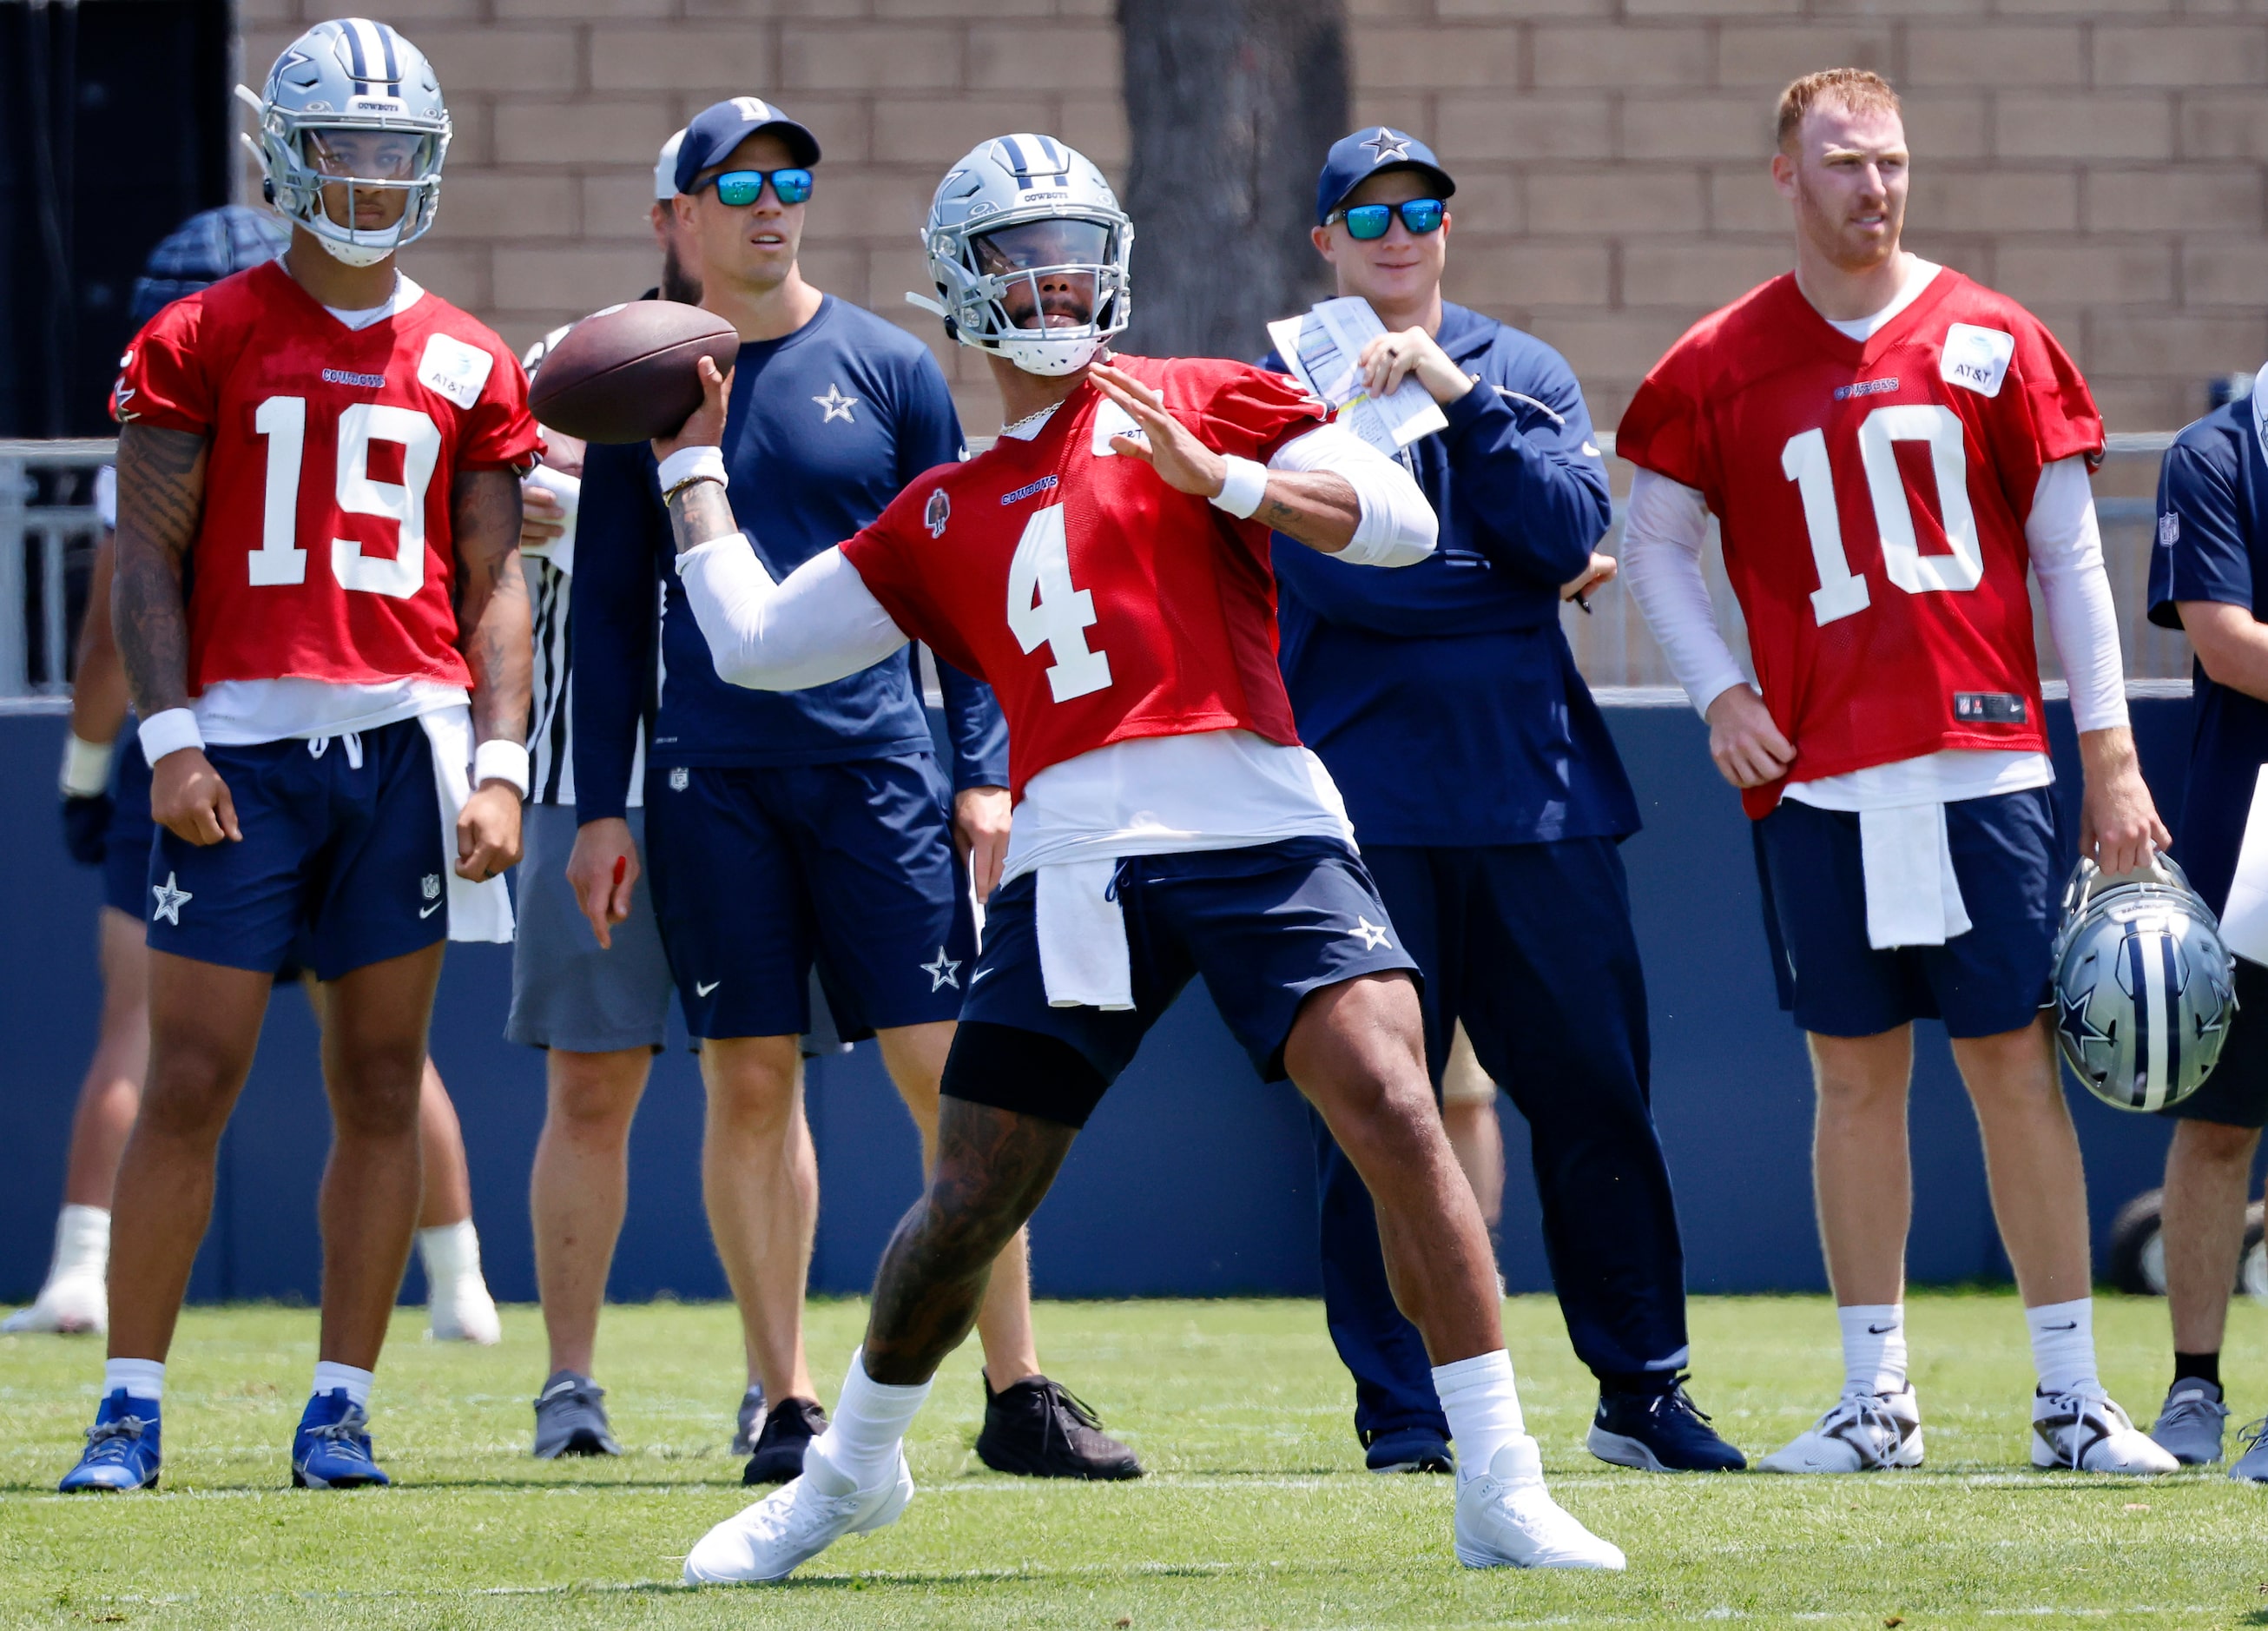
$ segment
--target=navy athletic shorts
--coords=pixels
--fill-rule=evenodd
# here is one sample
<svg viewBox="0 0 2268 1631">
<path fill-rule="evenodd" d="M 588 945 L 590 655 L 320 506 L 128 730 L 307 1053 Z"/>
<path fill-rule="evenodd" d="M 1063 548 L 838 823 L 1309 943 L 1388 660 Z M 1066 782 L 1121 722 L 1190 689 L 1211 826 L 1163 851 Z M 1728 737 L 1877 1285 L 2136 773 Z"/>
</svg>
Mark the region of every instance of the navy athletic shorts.
<svg viewBox="0 0 2268 1631">
<path fill-rule="evenodd" d="M 154 828 L 151 812 L 151 772 L 129 719 L 119 739 L 114 766 L 113 809 L 104 835 L 103 897 L 105 904 L 138 920 L 146 918 L 149 902 L 148 878 Z"/>
<path fill-rule="evenodd" d="M 1869 945 L 1858 814 L 1824 810 L 1787 799 L 1753 828 L 1766 933 L 1782 1006 L 1805 1031 L 1835 1037 L 1872 1037 L 1917 1019 L 1941 1018 L 1953 1037 L 1999 1035 L 2029 1026 L 2049 999 L 2051 947 L 2058 919 L 2060 887 L 2067 865 L 2053 791 L 2037 788 L 1949 803 L 1946 808 L 1954 868 L 1972 928 L 1941 946 L 1875 950 Z"/>
<path fill-rule="evenodd" d="M 348 737 L 206 747 L 205 753 L 229 788 L 243 838 L 196 846 L 161 828 L 149 853 L 142 908 L 151 949 L 273 975 L 295 957 L 323 981 L 437 944 L 447 933 L 446 872 L 435 772 L 424 727 L 413 718 Z"/>
<path fill-rule="evenodd" d="M 1106 1086 L 1127 1067 L 1142 1040 L 1193 977 L 1201 975 L 1224 1021 L 1266 1081 L 1285 1080 L 1283 1052 L 1301 1003 L 1311 992 L 1366 974 L 1405 970 L 1417 978 L 1417 964 L 1401 946 L 1372 877 L 1351 850 L 1330 840 L 1301 838 L 1241 848 L 1123 859 L 1111 885 L 1125 918 L 1136 1007 L 1130 1011 L 1049 1005 L 1036 931 L 1036 875 L 1029 873 L 998 889 L 988 904 L 984 946 L 961 1017 L 1044 1035 L 1069 1045 L 1086 1059 Z M 1049 1118 L 1080 1126 L 1094 1106 L 1091 1102 L 1050 1108 Z M 967 1084 L 955 1096 L 991 1103 Z M 1027 1110 L 1022 1098 L 999 1108 Z"/>
<path fill-rule="evenodd" d="M 645 845 L 656 918 L 690 1034 L 698 1039 L 792 1035 L 810 1031 L 809 976 L 815 964 L 839 1036 L 850 1041 L 880 1030 L 957 1018 L 976 946 L 968 885 L 952 844 L 947 785 L 932 755 L 916 755 L 788 767 L 649 766 L 645 798 Z"/>
<path fill-rule="evenodd" d="M 2257 1130 L 2268 1124 L 2268 969 L 2239 957 L 2235 960 L 2235 988 L 2240 1010 L 2231 1021 L 2214 1070 L 2194 1095 L 2157 1113 L 2175 1118 L 2196 1119 Z"/>
</svg>

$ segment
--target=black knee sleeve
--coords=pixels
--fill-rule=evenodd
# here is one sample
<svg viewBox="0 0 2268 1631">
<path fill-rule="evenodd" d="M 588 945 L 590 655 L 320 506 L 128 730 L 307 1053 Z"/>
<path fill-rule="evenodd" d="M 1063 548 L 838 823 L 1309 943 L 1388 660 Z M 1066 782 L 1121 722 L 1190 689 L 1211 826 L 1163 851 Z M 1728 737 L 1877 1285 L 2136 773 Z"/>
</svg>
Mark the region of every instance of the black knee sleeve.
<svg viewBox="0 0 2268 1631">
<path fill-rule="evenodd" d="M 1083 1128 L 1110 1082 L 1079 1051 L 1058 1038 L 1021 1028 L 971 1020 L 959 1025 L 942 1076 L 942 1095 L 1077 1128 Z"/>
</svg>

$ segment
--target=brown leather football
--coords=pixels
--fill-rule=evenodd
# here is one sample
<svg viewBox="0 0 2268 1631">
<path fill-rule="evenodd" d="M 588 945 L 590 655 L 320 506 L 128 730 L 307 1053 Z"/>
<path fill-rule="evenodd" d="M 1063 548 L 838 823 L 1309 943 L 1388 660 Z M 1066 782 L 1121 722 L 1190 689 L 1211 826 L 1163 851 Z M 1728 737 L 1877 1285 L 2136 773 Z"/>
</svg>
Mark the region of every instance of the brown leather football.
<svg viewBox="0 0 2268 1631">
<path fill-rule="evenodd" d="M 723 373 L 733 367 L 740 343 L 734 328 L 723 318 L 692 306 L 655 299 L 631 302 L 601 310 L 580 321 L 544 357 L 531 390 L 531 407 L 539 423 L 586 441 L 606 444 L 634 443 L 670 435 L 678 430 L 703 400 L 696 359 L 706 354 Z"/>
</svg>

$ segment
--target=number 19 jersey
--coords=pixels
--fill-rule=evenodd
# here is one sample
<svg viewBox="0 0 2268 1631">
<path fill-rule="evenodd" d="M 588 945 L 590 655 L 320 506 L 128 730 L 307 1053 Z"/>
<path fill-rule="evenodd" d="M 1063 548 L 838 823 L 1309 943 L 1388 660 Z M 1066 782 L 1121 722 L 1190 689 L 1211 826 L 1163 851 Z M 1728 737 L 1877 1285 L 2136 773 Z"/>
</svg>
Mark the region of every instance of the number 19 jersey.
<svg viewBox="0 0 2268 1631">
<path fill-rule="evenodd" d="M 1808 781 L 1952 749 L 2046 751 L 2023 528 L 2044 465 L 2103 449 L 2102 423 L 2077 367 L 2043 326 L 2014 301 L 1943 268 L 1917 299 L 1863 343 L 1832 328 L 1786 274 L 1697 324 L 1648 374 L 1618 427 L 1617 454 L 1702 493 L 1719 521 L 1726 568 L 1746 619 L 1759 689 L 1775 721 L 1798 749 L 1787 779 L 1743 793 L 1751 816 L 1771 813 L 1787 779 Z"/>
<path fill-rule="evenodd" d="M 1091 385 L 1081 384 L 1028 441 L 1006 436 L 969 462 L 937 468 L 909 484 L 874 522 L 840 547 L 900 630 L 993 686 L 1009 726 L 1012 793 L 1018 800 L 1038 771 L 1100 747 L 1135 739 L 1241 728 L 1285 746 L 1299 741 L 1278 661 L 1276 608 L 1268 528 L 1169 487 L 1145 462 L 1113 453 L 1109 435 L 1132 423 Z M 1263 462 L 1284 442 L 1325 422 L 1323 407 L 1285 377 L 1229 361 L 1114 358 L 1114 365 L 1162 395 L 1168 410 L 1213 450 Z"/>
<path fill-rule="evenodd" d="M 466 688 L 471 677 L 457 646 L 451 494 L 458 472 L 525 466 L 540 446 L 519 361 L 486 327 L 429 292 L 363 329 L 350 329 L 271 261 L 166 306 L 134 340 L 122 358 L 112 404 L 120 422 L 202 434 L 208 443 L 202 510 L 183 578 L 190 627 L 187 683 L 193 697 L 217 682 L 295 677 L 357 686 L 413 678 Z"/>
</svg>

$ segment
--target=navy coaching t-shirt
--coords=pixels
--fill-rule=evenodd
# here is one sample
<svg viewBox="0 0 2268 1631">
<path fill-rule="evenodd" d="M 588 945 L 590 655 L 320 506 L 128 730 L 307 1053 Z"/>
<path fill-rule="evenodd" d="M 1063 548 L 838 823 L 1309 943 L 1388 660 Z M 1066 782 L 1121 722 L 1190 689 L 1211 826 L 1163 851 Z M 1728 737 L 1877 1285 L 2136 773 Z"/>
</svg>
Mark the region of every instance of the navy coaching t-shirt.
<svg viewBox="0 0 2268 1631">
<path fill-rule="evenodd" d="M 2165 456 L 2159 482 L 2157 531 L 2149 580 L 2149 617 L 2161 627 L 2181 627 L 2177 601 L 2209 601 L 2237 605 L 2258 616 L 2268 585 L 2268 466 L 2249 395 L 2186 427 Z M 2224 909 L 2260 769 L 2268 760 L 2268 703 L 2212 681 L 2200 662 L 2195 665 L 2192 749 L 2174 854 L 2207 904 L 2217 912 Z"/>
</svg>

